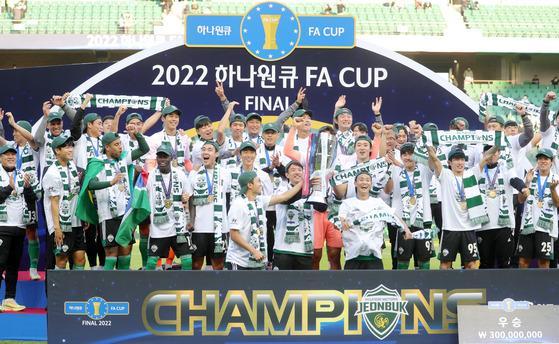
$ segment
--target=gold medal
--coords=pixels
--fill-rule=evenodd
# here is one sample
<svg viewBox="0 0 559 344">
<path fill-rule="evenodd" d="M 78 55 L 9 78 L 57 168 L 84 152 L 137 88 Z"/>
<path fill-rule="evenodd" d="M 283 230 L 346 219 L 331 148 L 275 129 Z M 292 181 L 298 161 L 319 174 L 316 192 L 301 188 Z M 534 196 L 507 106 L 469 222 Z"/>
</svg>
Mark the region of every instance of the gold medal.
<svg viewBox="0 0 559 344">
<path fill-rule="evenodd" d="M 207 198 L 207 202 L 210 204 L 214 202 L 214 197 L 213 195 L 209 195 Z"/>
<path fill-rule="evenodd" d="M 462 211 L 466 211 L 467 209 L 467 203 L 465 202 L 461 202 L 460 207 Z"/>
<path fill-rule="evenodd" d="M 124 185 L 121 183 L 119 183 L 118 188 L 118 190 L 122 192 L 123 190 L 124 192 Z"/>
<path fill-rule="evenodd" d="M 490 190 L 489 195 L 489 197 L 494 198 L 498 195 L 497 194 L 495 190 Z"/>
<path fill-rule="evenodd" d="M 539 200 L 539 202 L 537 204 L 538 208 L 543 208 L 543 203 L 544 205 L 543 200 Z"/>
<path fill-rule="evenodd" d="M 173 160 L 172 165 L 174 167 L 178 167 L 179 166 L 178 161 L 179 160 Z"/>
<path fill-rule="evenodd" d="M 411 196 L 409 203 L 412 205 L 415 205 L 416 203 L 416 198 L 415 196 Z"/>
<path fill-rule="evenodd" d="M 167 208 L 171 208 L 172 206 L 172 201 L 168 199 L 166 200 L 165 201 L 165 207 Z"/>
<path fill-rule="evenodd" d="M 12 197 L 17 197 L 18 195 L 18 194 L 17 190 L 13 190 L 12 195 L 14 196 Z"/>
</svg>

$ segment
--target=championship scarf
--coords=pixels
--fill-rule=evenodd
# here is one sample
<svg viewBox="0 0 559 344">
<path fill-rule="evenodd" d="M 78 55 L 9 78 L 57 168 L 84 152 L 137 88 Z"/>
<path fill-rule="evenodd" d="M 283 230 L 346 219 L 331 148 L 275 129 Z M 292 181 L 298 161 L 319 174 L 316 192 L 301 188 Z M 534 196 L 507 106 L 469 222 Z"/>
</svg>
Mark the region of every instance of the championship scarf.
<svg viewBox="0 0 559 344">
<path fill-rule="evenodd" d="M 209 189 L 210 182 L 212 185 L 213 206 L 214 214 L 214 240 L 215 248 L 214 253 L 220 253 L 224 252 L 225 248 L 222 235 L 223 211 L 222 193 L 223 191 L 223 180 L 221 177 L 221 170 L 218 164 L 216 162 L 213 173 L 213 183 L 206 174 L 206 170 L 205 166 L 202 166 L 197 173 L 195 182 L 193 186 L 194 195 L 193 196 L 193 206 L 201 206 L 210 204 L 208 197 L 210 196 Z"/>
<path fill-rule="evenodd" d="M 500 147 L 501 156 L 500 154 L 499 158 L 500 162 L 501 160 L 505 162 L 506 164 L 507 169 L 514 169 L 514 164 L 512 158 L 512 150 L 510 144 L 506 138 L 505 136 L 505 142 L 506 144 Z"/>
<path fill-rule="evenodd" d="M 125 201 L 127 205 L 131 194 L 130 189 L 127 178 L 123 178 L 120 182 L 112 186 L 108 187 L 109 199 L 109 207 L 111 216 L 114 218 L 118 217 L 116 190 L 118 188 L 120 192 L 125 192 Z M 112 180 L 113 174 L 115 175 L 121 173 L 128 173 L 126 165 L 120 161 L 113 161 L 109 159 L 105 155 L 104 164 L 104 168 L 107 181 Z M 119 189 L 124 188 L 121 190 Z"/>
<path fill-rule="evenodd" d="M 23 193 L 24 185 L 24 173 L 14 169 L 15 175 L 15 179 L 14 181 L 15 187 L 11 194 L 0 204 L 0 222 L 7 222 L 8 218 L 8 213 L 6 201 L 8 198 L 15 201 L 19 198 L 23 198 L 23 213 L 22 222 L 25 224 L 30 224 L 36 222 L 37 218 L 36 211 L 30 211 L 27 204 L 25 201 Z M 10 179 L 10 173 L 6 172 Z M 36 184 L 33 190 L 36 191 Z"/>
<path fill-rule="evenodd" d="M 87 107 L 98 108 L 118 108 L 123 105 L 130 109 L 141 109 L 157 111 L 161 111 L 165 107 L 166 97 L 137 96 L 117 95 L 110 95 L 94 94 L 92 99 L 87 105 Z M 73 108 L 80 107 L 85 99 L 85 95 L 80 95 L 72 94 L 64 101 L 67 105 Z"/>
<path fill-rule="evenodd" d="M 417 144 L 412 155 L 411 159 L 428 167 L 429 152 L 427 146 L 425 146 L 421 140 Z M 448 168 L 447 157 L 442 151 L 441 147 L 437 146 L 436 149 L 436 155 L 443 165 L 443 167 Z"/>
<path fill-rule="evenodd" d="M 410 201 L 412 196 L 410 186 L 408 182 L 408 178 L 406 176 L 406 170 L 402 168 L 399 175 L 400 179 L 400 189 L 402 201 L 402 220 L 409 226 L 413 226 L 419 228 L 423 228 L 424 224 L 423 215 L 424 209 L 423 205 L 422 182 L 419 168 L 416 167 L 413 173 L 408 173 L 409 181 L 413 187 L 415 200 L 415 205 L 411 205 Z M 410 218 L 411 208 L 415 206 L 416 208 L 416 216 L 413 220 Z"/>
<path fill-rule="evenodd" d="M 554 136 L 553 140 L 551 144 L 551 148 L 554 152 L 556 157 L 559 157 L 559 128 L 557 127 L 555 127 L 551 130 L 554 130 Z"/>
<path fill-rule="evenodd" d="M 179 181 L 178 174 L 171 169 L 170 174 L 171 185 L 170 190 L 168 190 L 170 198 L 169 199 L 172 203 L 174 218 L 170 220 L 165 204 L 167 197 L 163 185 L 163 177 L 159 168 L 155 168 L 155 191 L 154 218 L 153 222 L 156 224 L 168 223 L 170 221 L 174 221 L 175 228 L 177 236 L 177 242 L 186 242 L 185 238 L 182 234 L 185 232 L 186 224 L 186 217 L 185 210 L 182 203 L 182 187 Z"/>
<path fill-rule="evenodd" d="M 341 153 L 345 155 L 350 155 L 354 153 L 355 138 L 352 130 L 348 128 L 348 130 L 342 133 L 342 132 L 338 130 L 336 134 L 337 141 L 339 146 L 341 150 Z"/>
<path fill-rule="evenodd" d="M 93 158 L 98 157 L 101 155 L 100 149 L 101 147 L 101 137 L 97 137 L 97 144 L 95 148 L 94 146 L 90 136 L 88 134 L 84 134 L 86 138 L 86 153 L 87 161 L 88 161 Z"/>
<path fill-rule="evenodd" d="M 510 218 L 510 211 L 506 202 L 505 183 L 502 172 L 503 168 L 502 166 L 498 165 L 495 172 L 497 176 L 493 175 L 496 179 L 494 183 L 493 188 L 499 201 L 498 225 L 502 227 L 510 227 L 511 223 Z M 479 189 L 485 204 L 487 204 L 487 197 L 490 197 L 491 187 L 490 183 L 493 183 L 488 179 L 487 170 L 488 170 L 486 166 L 484 171 L 481 175 L 478 182 Z"/>
<path fill-rule="evenodd" d="M 402 224 L 395 216 L 395 215 L 389 212 L 385 212 L 378 210 L 376 210 L 372 213 L 364 216 L 354 220 L 352 223 L 355 226 L 359 226 L 360 230 L 369 231 L 376 223 L 381 222 L 390 223 L 400 228 L 400 231 L 404 231 L 404 228 Z"/>
<path fill-rule="evenodd" d="M 246 202 L 249 212 L 249 216 L 251 221 L 250 230 L 250 240 L 249 244 L 256 249 L 260 251 L 266 256 L 266 250 L 264 234 L 264 222 L 263 224 L 264 213 L 262 207 L 256 199 L 254 202 L 254 206 L 248 199 L 244 193 L 240 197 Z M 250 252 L 249 257 L 248 268 L 264 268 L 264 261 L 258 262 Z"/>
<path fill-rule="evenodd" d="M 539 218 L 535 224 L 539 227 L 551 231 L 553 227 L 553 217 L 555 211 L 551 195 L 550 182 L 549 177 L 544 187 L 543 206 L 541 209 Z M 523 227 L 520 234 L 527 235 L 534 233 L 535 231 L 533 220 L 533 210 L 532 212 L 534 201 L 539 202 L 538 183 L 536 176 L 529 185 L 530 193 L 527 199 L 526 203 Z M 551 176 L 551 173 L 547 176 Z"/>
<path fill-rule="evenodd" d="M 59 219 L 60 227 L 62 232 L 72 232 L 72 225 L 71 218 L 72 214 L 71 203 L 70 205 L 72 199 L 79 194 L 80 190 L 79 178 L 76 168 L 72 162 L 67 162 L 67 166 L 65 169 L 56 159 L 55 164 L 61 177 L 61 181 L 63 188 L 62 197 L 59 197 Z"/>
<path fill-rule="evenodd" d="M 312 232 L 311 223 L 313 215 L 313 212 L 310 205 L 303 200 L 300 200 L 288 205 L 287 213 L 286 234 L 284 240 L 285 243 L 300 243 L 300 232 L 301 226 L 303 231 L 304 245 L 305 254 L 313 254 L 314 246 L 312 238 Z M 293 187 L 290 183 L 289 189 Z"/>
<path fill-rule="evenodd" d="M 173 159 L 177 161 L 179 167 L 184 168 L 185 162 L 185 150 L 183 146 L 183 142 L 181 141 L 181 137 L 177 129 L 174 138 L 175 138 L 174 143 L 171 140 L 172 137 L 169 137 L 165 131 L 165 129 L 162 130 L 163 138 L 161 144 L 168 144 L 170 147 L 173 155 Z"/>
<path fill-rule="evenodd" d="M 29 182 L 37 197 L 37 199 L 40 199 L 42 194 L 37 173 L 37 170 L 31 148 L 28 142 L 22 149 L 16 142 L 13 146 L 17 151 L 17 163 L 16 168 L 19 174 L 29 174 Z M 36 202 L 32 207 L 34 209 L 30 209 L 26 202 L 24 208 L 24 224 L 37 224 Z"/>
<path fill-rule="evenodd" d="M 332 198 L 329 200 L 328 205 L 328 213 L 327 217 L 329 221 L 333 223 L 336 229 L 341 230 L 341 224 L 338 217 L 339 209 L 342 203 L 343 199 L 339 198 L 333 193 L 332 194 Z"/>
<path fill-rule="evenodd" d="M 468 145 L 480 145 L 503 146 L 505 142 L 504 139 L 504 133 L 500 131 L 471 130 L 453 131 L 443 131 L 440 130 L 436 131 L 428 131 L 423 133 L 422 138 L 423 144 L 427 146 L 440 146 L 461 144 Z"/>
<path fill-rule="evenodd" d="M 463 173 L 463 192 L 465 199 L 470 220 L 470 224 L 473 226 L 489 222 L 489 218 L 487 214 L 483 200 L 481 196 L 480 192 L 475 175 L 471 171 L 465 170 Z M 459 195 L 457 201 L 461 201 L 460 197 Z"/>
<path fill-rule="evenodd" d="M 47 134 L 45 142 L 45 162 L 46 166 L 41 166 L 41 168 L 50 167 L 55 160 L 57 160 L 53 149 L 52 148 L 52 143 L 55 137 L 49 132 L 47 132 Z"/>
<path fill-rule="evenodd" d="M 428 229 L 417 230 L 419 231 L 412 232 L 412 239 L 427 239 L 427 240 L 436 238 L 437 236 L 437 232 L 438 232 L 437 228 L 432 229 L 430 228 L 426 228 Z"/>
<path fill-rule="evenodd" d="M 33 156 L 32 152 L 32 148 L 30 146 L 28 142 L 22 147 L 18 146 L 15 142 L 13 146 L 17 151 L 17 167 L 16 165 L 17 170 L 25 173 L 34 172 L 36 175 L 36 167 Z"/>
<path fill-rule="evenodd" d="M 516 104 L 520 104 L 526 107 L 526 113 L 538 116 L 540 115 L 540 107 L 532 104 L 528 104 L 522 101 L 518 101 L 512 98 L 508 98 L 501 95 L 490 93 L 485 93 L 480 96 L 479 107 L 479 118 L 480 122 L 484 123 L 487 115 L 487 106 L 496 106 L 503 107 L 509 109 L 515 109 Z M 550 118 L 554 119 L 556 112 L 550 110 L 549 113 Z"/>
<path fill-rule="evenodd" d="M 378 177 L 383 177 L 389 173 L 389 169 L 390 166 L 384 157 L 373 159 L 356 165 L 344 170 L 336 170 L 330 180 L 330 185 L 335 186 L 341 185 L 346 183 L 350 180 L 354 179 L 356 175 L 362 171 L 368 172 L 372 177 L 374 179 Z"/>
<path fill-rule="evenodd" d="M 271 160 L 273 155 L 279 154 L 281 159 L 281 151 L 277 150 L 277 144 L 272 151 L 267 150 L 263 143 L 259 148 L 257 152 L 259 167 L 261 169 L 271 166 Z M 282 181 L 282 176 L 275 167 L 269 174 L 274 188 L 274 193 L 276 192 Z"/>
</svg>

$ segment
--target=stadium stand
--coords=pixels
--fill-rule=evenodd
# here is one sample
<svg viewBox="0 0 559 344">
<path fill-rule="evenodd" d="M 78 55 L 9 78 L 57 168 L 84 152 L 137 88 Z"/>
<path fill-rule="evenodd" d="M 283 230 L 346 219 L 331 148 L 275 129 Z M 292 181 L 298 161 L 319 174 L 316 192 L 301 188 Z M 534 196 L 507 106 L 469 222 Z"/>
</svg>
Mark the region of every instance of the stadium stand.
<svg viewBox="0 0 559 344">
<path fill-rule="evenodd" d="M 37 33 L 96 34 L 109 34 L 121 33 L 119 25 L 120 16 L 127 12 L 131 14 L 134 24 L 131 29 L 131 34 L 152 34 L 154 25 L 162 25 L 162 11 L 160 3 L 155 1 L 75 1 L 33 0 L 28 2 L 27 8 L 24 19 L 19 23 L 14 23 L 12 13 L 4 13 L 0 15 L 1 33 L 26 33 L 33 34 Z M 354 16 L 357 20 L 356 28 L 358 34 L 371 35 L 415 35 L 442 36 L 447 25 L 438 4 L 433 4 L 433 8 L 425 9 L 416 9 L 412 3 L 401 9 L 385 6 L 381 3 L 357 2 L 343 2 L 346 6 L 345 14 Z M 256 3 L 252 1 L 221 1 L 219 2 L 204 2 L 202 6 L 209 9 L 212 14 L 244 14 Z M 287 3 L 298 15 L 320 15 L 324 13 L 325 2 L 301 2 Z M 336 5 L 332 10 L 332 15 L 336 15 Z M 191 1 L 185 1 L 185 5 L 191 5 Z"/>
<path fill-rule="evenodd" d="M 559 6 L 512 5 L 498 5 L 479 5 L 479 10 L 468 9 L 464 13 L 464 20 L 468 28 L 473 29 L 481 29 L 484 37 L 520 37 L 543 38 L 555 38 L 559 37 L 559 32 L 557 29 L 557 22 L 559 19 Z"/>
</svg>

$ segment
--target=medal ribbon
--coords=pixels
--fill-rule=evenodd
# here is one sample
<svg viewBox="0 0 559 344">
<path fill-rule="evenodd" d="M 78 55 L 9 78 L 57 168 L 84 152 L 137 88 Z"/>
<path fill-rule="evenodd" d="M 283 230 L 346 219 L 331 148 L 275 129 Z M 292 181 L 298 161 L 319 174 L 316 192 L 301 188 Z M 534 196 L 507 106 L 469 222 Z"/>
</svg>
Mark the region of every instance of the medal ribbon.
<svg viewBox="0 0 559 344">
<path fill-rule="evenodd" d="M 208 191 L 209 195 L 213 195 L 213 183 L 210 182 L 210 179 L 206 168 L 205 170 L 206 178 L 208 187 Z M 216 168 L 215 166 L 214 168 Z M 214 181 L 215 183 L 215 180 Z"/>
<path fill-rule="evenodd" d="M 172 188 L 172 169 L 169 174 L 170 179 L 169 180 L 169 185 L 167 189 L 164 182 L 163 175 L 161 179 L 161 184 L 166 198 L 164 199 L 169 200 L 170 200 L 170 195 Z"/>
<path fill-rule="evenodd" d="M 87 135 L 87 139 L 91 145 L 92 148 L 96 157 L 100 156 L 99 155 L 98 153 L 99 151 L 99 138 L 97 138 L 97 147 L 96 149 L 92 142 L 90 137 L 88 136 Z"/>
<path fill-rule="evenodd" d="M 16 147 L 17 153 L 17 157 L 16 155 L 17 163 L 17 168 L 15 169 L 20 170 L 21 168 L 23 156 L 23 152 L 20 153 L 20 151 L 19 146 Z"/>
<path fill-rule="evenodd" d="M 543 187 L 542 187 L 540 179 L 540 173 L 538 172 L 537 178 L 537 182 L 539 198 L 540 201 L 543 200 L 544 196 L 545 186 L 547 185 L 547 181 L 549 176 L 549 174 L 547 175 L 543 185 Z"/>
<path fill-rule="evenodd" d="M 410 181 L 410 178 L 406 170 L 404 168 L 404 171 L 408 185 L 409 193 L 410 191 L 410 196 L 413 197 L 415 196 L 415 174 L 413 180 L 414 181 Z"/>
<path fill-rule="evenodd" d="M 68 183 L 69 199 L 72 199 L 73 197 L 71 183 L 71 176 L 69 166 L 69 162 L 67 162 L 67 171 Z"/>
<path fill-rule="evenodd" d="M 499 167 L 498 165 L 492 180 L 489 178 L 488 170 L 488 168 L 486 165 L 485 167 L 485 171 L 487 178 L 487 180 L 490 190 L 493 191 L 497 178 L 499 171 Z"/>
<path fill-rule="evenodd" d="M 455 179 L 457 184 L 458 189 L 462 202 L 466 201 L 465 200 L 463 192 L 463 187 L 464 189 L 463 182 L 463 178 L 462 181 L 462 185 L 460 185 L 455 175 Z"/>
<path fill-rule="evenodd" d="M 239 155 L 236 156 L 237 163 L 240 163 L 240 153 L 239 151 Z M 232 139 L 235 149 L 235 150 L 237 149 L 237 145 L 234 139 Z"/>
</svg>

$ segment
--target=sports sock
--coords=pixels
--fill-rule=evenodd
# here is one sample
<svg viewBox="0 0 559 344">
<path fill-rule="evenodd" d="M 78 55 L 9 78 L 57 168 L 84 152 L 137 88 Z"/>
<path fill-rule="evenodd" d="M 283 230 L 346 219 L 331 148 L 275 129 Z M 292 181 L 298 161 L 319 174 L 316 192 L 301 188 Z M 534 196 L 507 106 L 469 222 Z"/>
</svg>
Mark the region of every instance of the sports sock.
<svg viewBox="0 0 559 344">
<path fill-rule="evenodd" d="M 105 264 L 103 270 L 114 270 L 117 262 L 117 257 L 114 257 L 106 256 L 105 260 Z"/>
<path fill-rule="evenodd" d="M 419 270 L 429 270 L 430 268 L 430 260 L 418 260 L 418 264 Z"/>
<path fill-rule="evenodd" d="M 39 239 L 35 239 L 37 240 L 30 240 L 28 243 L 28 249 L 30 260 L 30 268 L 37 268 L 38 261 L 40 252 L 40 244 Z"/>
<path fill-rule="evenodd" d="M 130 266 L 131 257 L 130 255 L 126 255 L 124 256 L 118 256 L 118 270 L 129 270 Z"/>
<path fill-rule="evenodd" d="M 84 270 L 84 266 L 86 265 L 80 265 L 74 264 L 73 267 L 72 271 L 73 270 Z"/>
<path fill-rule="evenodd" d="M 157 263 L 159 259 L 159 257 L 155 256 L 149 256 L 147 260 L 146 269 L 147 270 L 155 270 Z"/>
<path fill-rule="evenodd" d="M 180 256 L 181 264 L 181 270 L 192 270 L 192 255 L 190 254 L 186 254 L 188 255 L 184 255 Z"/>
<path fill-rule="evenodd" d="M 146 265 L 148 258 L 148 244 L 149 236 L 140 236 L 140 240 L 139 249 L 141 254 L 142 262 L 142 267 L 146 267 Z"/>
<path fill-rule="evenodd" d="M 404 260 L 398 259 L 397 264 L 397 269 L 400 270 L 407 270 L 409 267 L 410 261 L 408 260 Z"/>
</svg>

